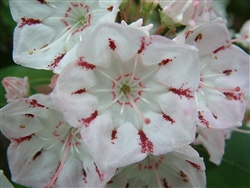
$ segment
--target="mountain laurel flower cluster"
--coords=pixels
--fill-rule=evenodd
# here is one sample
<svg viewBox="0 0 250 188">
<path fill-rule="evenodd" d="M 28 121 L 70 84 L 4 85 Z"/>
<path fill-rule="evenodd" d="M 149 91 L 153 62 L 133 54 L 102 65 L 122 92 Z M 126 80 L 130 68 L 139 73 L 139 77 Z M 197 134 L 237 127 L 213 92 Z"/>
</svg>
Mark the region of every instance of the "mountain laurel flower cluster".
<svg viewBox="0 0 250 188">
<path fill-rule="evenodd" d="M 202 144 L 207 150 L 213 163 L 220 165 L 224 153 L 225 143 L 232 131 L 241 126 L 246 106 L 245 97 L 249 95 L 249 55 L 233 44 L 223 18 L 209 18 L 212 7 L 212 1 L 149 1 L 145 12 L 145 2 L 139 2 L 138 13 L 129 15 L 130 7 L 137 5 L 131 1 L 85 1 L 19 0 L 15 1 L 9 0 L 12 17 L 17 23 L 14 33 L 14 44 L 13 57 L 16 64 L 36 69 L 43 69 L 52 71 L 54 75 L 47 84 L 52 92 L 46 94 L 36 93 L 29 97 L 29 88 L 28 79 L 6 77 L 2 82 L 7 92 L 5 96 L 9 103 L 0 110 L 1 133 L 11 141 L 7 154 L 12 181 L 25 186 L 37 188 L 64 187 L 143 187 L 147 188 L 154 187 L 206 187 L 206 174 L 204 161 L 190 144 L 198 145 Z M 157 29 L 153 27 L 153 19 L 149 19 L 155 10 L 163 24 L 167 20 L 173 23 L 167 32 L 164 24 Z M 181 25 L 187 26 L 179 33 L 175 33 L 176 28 Z"/>
</svg>

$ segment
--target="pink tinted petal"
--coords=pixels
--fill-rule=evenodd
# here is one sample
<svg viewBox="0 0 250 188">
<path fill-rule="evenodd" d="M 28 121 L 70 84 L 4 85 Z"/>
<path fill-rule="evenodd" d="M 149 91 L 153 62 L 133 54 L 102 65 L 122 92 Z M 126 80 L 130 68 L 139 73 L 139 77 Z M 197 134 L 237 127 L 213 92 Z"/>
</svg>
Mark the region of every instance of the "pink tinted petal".
<svg viewBox="0 0 250 188">
<path fill-rule="evenodd" d="M 225 24 L 221 18 L 219 18 L 209 23 L 206 23 L 198 26 L 186 32 L 186 44 L 194 45 L 195 46 L 199 49 L 199 53 L 200 57 L 206 54 L 210 53 L 224 45 L 228 45 L 228 40 L 230 40 L 230 37 L 226 27 Z M 215 36 L 211 37 L 212 33 L 213 35 L 215 32 L 216 36 L 220 36 L 221 37 L 215 37 Z"/>
<path fill-rule="evenodd" d="M 183 44 L 179 44 L 170 40 L 166 38 L 163 38 L 159 36 L 152 36 L 151 39 L 150 45 L 146 46 L 146 41 L 145 44 L 145 51 L 142 51 L 143 56 L 142 57 L 143 62 L 145 65 L 149 65 L 153 63 L 158 62 L 162 66 L 157 77 L 159 80 L 168 86 L 179 88 L 185 85 L 184 87 L 190 87 L 192 91 L 197 88 L 199 72 L 198 69 L 198 53 L 197 49 L 191 46 Z M 181 80 L 179 75 L 183 75 Z M 175 49 L 178 48 L 178 51 Z M 157 53 L 154 51 L 157 50 Z"/>
<path fill-rule="evenodd" d="M 105 66 L 104 64 L 110 60 L 111 51 L 115 51 L 123 61 L 127 61 L 138 51 L 140 43 L 140 37 L 144 36 L 144 33 L 139 30 L 136 30 L 132 28 L 127 27 L 125 28 L 118 24 L 106 23 L 97 26 L 98 28 L 91 32 L 95 37 L 93 38 L 85 37 L 78 50 L 77 55 L 86 57 L 86 60 L 89 62 L 95 63 L 96 65 Z M 132 42 L 136 45 L 131 45 Z M 129 34 L 133 32 L 133 35 Z M 89 45 L 91 42 L 91 46 Z"/>
<path fill-rule="evenodd" d="M 110 119 L 104 116 L 101 116 L 96 119 L 94 123 L 87 128 L 86 129 L 82 129 L 81 134 L 86 144 L 90 148 L 90 151 L 94 159 L 100 167 L 100 168 L 105 170 L 110 169 L 115 169 L 118 167 L 125 166 L 132 163 L 142 159 L 146 157 L 147 153 L 141 153 L 141 146 L 139 145 L 140 141 L 139 139 L 138 132 L 131 124 L 125 123 L 117 129 L 115 128 Z M 94 142 L 91 140 L 97 140 Z M 133 157 L 131 158 L 131 154 Z"/>
<path fill-rule="evenodd" d="M 208 152 L 210 156 L 210 161 L 218 165 L 220 165 L 221 161 L 223 157 L 225 146 L 225 139 L 226 139 L 224 130 L 208 129 L 200 127 L 198 127 L 197 131 L 199 134 L 193 144 L 198 145 L 202 144 L 206 149 Z"/>
<path fill-rule="evenodd" d="M 128 166 L 118 170 L 116 174 L 106 185 L 106 187 L 130 187 L 169 187 L 205 187 L 206 181 L 205 171 L 205 167 L 202 158 L 200 158 L 197 152 L 189 146 L 184 146 L 172 152 L 165 155 L 155 156 L 150 156 L 139 162 Z"/>
<path fill-rule="evenodd" d="M 246 78 L 250 78 L 249 73 L 250 68 L 249 59 L 250 58 L 248 54 L 247 54 L 242 50 L 233 44 L 231 47 L 216 53 L 217 59 L 217 60 L 212 62 L 211 64 L 211 68 L 220 72 L 224 74 L 224 76 L 219 77 L 215 79 L 215 84 L 217 87 L 224 88 L 232 88 L 240 87 L 240 92 L 243 92 L 246 96 L 249 92 L 250 81 Z"/>
<path fill-rule="evenodd" d="M 7 100 L 7 102 L 10 102 L 16 99 L 21 98 L 28 97 L 29 93 L 29 88 L 28 77 L 21 78 L 13 77 L 5 77 L 2 81 L 2 83 L 4 87 L 6 92 L 5 97 Z"/>
<path fill-rule="evenodd" d="M 28 186 L 37 186 L 35 187 L 44 186 L 48 182 L 55 171 L 60 161 L 57 157 L 55 157 L 54 151 L 47 151 L 42 149 L 44 144 L 41 139 L 35 136 L 31 139 L 23 142 L 17 145 L 10 145 L 8 152 L 8 158 L 10 169 L 12 173 L 12 181 Z M 42 168 L 44 173 L 40 173 Z M 38 177 L 37 174 L 41 174 Z"/>
<path fill-rule="evenodd" d="M 41 95 L 35 95 L 31 97 L 33 98 L 23 99 L 19 99 L 12 102 L 7 105 L 0 110 L 2 116 L 1 117 L 1 130 L 7 138 L 12 139 L 10 138 L 15 138 L 17 139 L 28 136 L 41 130 L 42 128 L 42 123 L 41 118 L 45 118 L 47 117 L 48 109 L 45 105 Z"/>
</svg>

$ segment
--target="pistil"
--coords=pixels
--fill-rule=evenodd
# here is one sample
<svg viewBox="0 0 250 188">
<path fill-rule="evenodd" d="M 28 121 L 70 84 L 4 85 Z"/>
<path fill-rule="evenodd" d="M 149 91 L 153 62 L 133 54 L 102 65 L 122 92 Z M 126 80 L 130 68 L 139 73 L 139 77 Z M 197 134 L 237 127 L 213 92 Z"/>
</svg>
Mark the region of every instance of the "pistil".
<svg viewBox="0 0 250 188">
<path fill-rule="evenodd" d="M 135 103 L 132 97 L 128 91 L 129 90 L 126 90 L 126 94 L 128 98 L 130 101 L 130 102 L 138 115 L 140 118 L 141 119 L 142 119 L 145 124 L 149 124 L 150 123 L 150 119 L 149 118 L 145 118 L 144 116 Z"/>
</svg>

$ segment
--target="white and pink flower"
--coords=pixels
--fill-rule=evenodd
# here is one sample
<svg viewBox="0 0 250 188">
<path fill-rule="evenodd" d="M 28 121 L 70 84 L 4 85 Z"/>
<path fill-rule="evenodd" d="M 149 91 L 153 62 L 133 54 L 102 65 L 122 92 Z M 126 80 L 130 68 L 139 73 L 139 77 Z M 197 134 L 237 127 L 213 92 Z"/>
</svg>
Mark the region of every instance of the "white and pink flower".
<svg viewBox="0 0 250 188">
<path fill-rule="evenodd" d="M 128 166 L 117 170 L 116 175 L 107 183 L 105 187 L 108 188 L 115 187 L 113 188 L 122 187 L 147 187 L 151 188 L 156 187 L 163 187 L 167 188 L 176 187 L 205 187 L 206 185 L 205 166 L 202 158 L 200 158 L 198 153 L 190 146 L 183 146 L 167 154 L 158 156 L 154 156 L 150 155 L 142 161 L 132 164 Z"/>
<path fill-rule="evenodd" d="M 225 129 L 237 126 L 241 126 L 245 110 L 245 103 L 244 98 L 249 92 L 249 68 L 249 55 L 239 48 L 231 43 L 228 31 L 222 19 L 218 19 L 216 20 L 196 27 L 177 37 L 178 42 L 184 39 L 185 43 L 195 46 L 199 49 L 200 61 L 200 83 L 195 95 L 196 101 L 197 101 L 198 115 L 199 120 L 198 125 L 202 127 L 221 129 Z"/>
<path fill-rule="evenodd" d="M 16 100 L 10 103 L 0 110 L 1 116 L 1 131 L 11 142 L 7 152 L 9 165 L 12 175 L 12 180 L 17 183 L 27 186 L 36 187 L 41 187 L 50 188 L 51 186 L 62 187 L 101 187 L 112 177 L 116 170 L 105 173 L 101 171 L 93 160 L 83 142 L 80 134 L 80 130 L 69 125 L 65 120 L 62 115 L 57 109 L 49 96 L 38 94 L 30 97 Z"/>
<path fill-rule="evenodd" d="M 148 36 L 140 30 L 117 24 L 108 23 L 100 25 L 91 32 L 93 37 L 84 38 L 79 47 L 77 54 L 78 58 L 65 67 L 58 79 L 52 97 L 61 109 L 67 121 L 73 126 L 81 129 L 81 134 L 93 157 L 103 169 L 115 168 L 125 166 L 143 159 L 149 154 L 159 155 L 167 153 L 180 146 L 191 143 L 195 137 L 197 114 L 194 94 L 198 86 L 199 77 L 198 54 L 195 47 L 176 43 L 164 37 L 158 36 Z"/>
<path fill-rule="evenodd" d="M 85 34 L 85 31 L 89 30 L 93 25 L 97 24 L 102 20 L 114 22 L 118 11 L 119 1 L 84 1 L 86 0 L 78 1 L 61 1 L 39 0 L 36 1 L 22 0 L 10 1 L 10 7 L 13 18 L 17 23 L 14 34 L 14 61 L 18 64 L 29 67 L 39 69 L 45 69 L 52 70 L 56 73 L 60 73 L 63 68 L 71 58 L 74 58 L 74 48 L 82 39 Z"/>
</svg>

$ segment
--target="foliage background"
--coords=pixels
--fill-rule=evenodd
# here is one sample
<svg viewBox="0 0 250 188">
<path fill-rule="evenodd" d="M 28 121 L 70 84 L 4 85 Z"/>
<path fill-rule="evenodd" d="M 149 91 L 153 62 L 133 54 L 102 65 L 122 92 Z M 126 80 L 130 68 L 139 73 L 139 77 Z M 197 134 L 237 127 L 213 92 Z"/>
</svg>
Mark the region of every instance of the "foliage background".
<svg viewBox="0 0 250 188">
<path fill-rule="evenodd" d="M 209 157 L 205 149 L 201 146 L 194 146 L 194 147 L 204 159 L 206 164 L 207 184 L 207 188 L 244 188 L 250 188 L 250 135 L 233 132 L 231 139 L 226 142 L 226 148 L 224 157 L 220 166 L 215 165 L 208 160 Z M 48 84 L 53 73 L 47 71 L 35 70 L 22 67 L 15 65 L 12 59 L 12 36 L 14 28 L 16 24 L 12 19 L 8 5 L 8 1 L 4 0 L 0 0 L 0 29 L 1 27 L 0 36 L 0 80 L 7 76 L 16 76 L 21 77 L 28 76 L 31 87 L 31 92 L 35 92 L 35 86 L 39 85 Z M 229 0 L 226 10 L 228 15 L 230 29 L 232 29 L 237 33 L 246 20 L 250 19 L 250 0 Z M 0 133 L 0 169 L 3 169 L 8 179 L 10 179 L 10 173 L 8 167 L 6 156 L 6 150 L 10 142 Z M 4 106 L 7 103 L 4 97 L 5 91 L 1 84 L 0 89 L 0 107 Z M 243 129 L 250 129 L 243 125 Z M 17 188 L 22 186 L 14 184 Z M 247 51 L 250 49 L 244 49 Z"/>
</svg>

